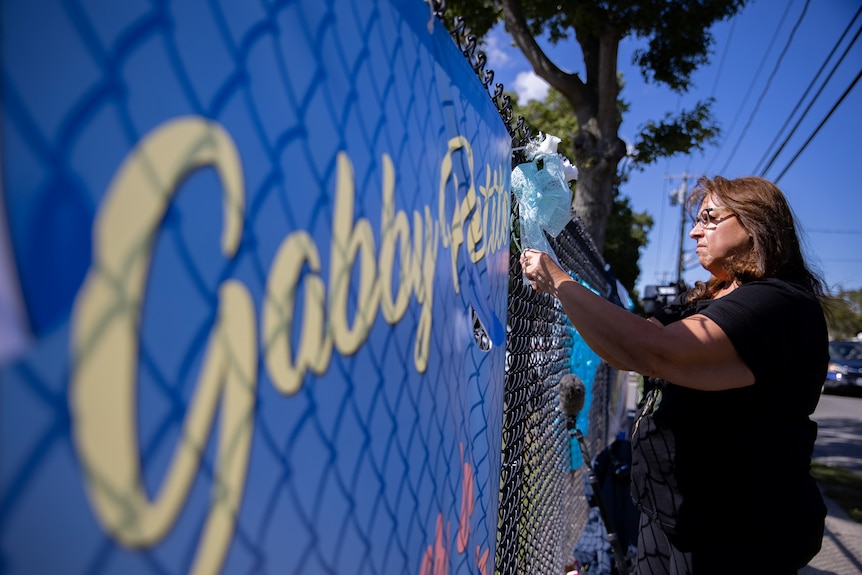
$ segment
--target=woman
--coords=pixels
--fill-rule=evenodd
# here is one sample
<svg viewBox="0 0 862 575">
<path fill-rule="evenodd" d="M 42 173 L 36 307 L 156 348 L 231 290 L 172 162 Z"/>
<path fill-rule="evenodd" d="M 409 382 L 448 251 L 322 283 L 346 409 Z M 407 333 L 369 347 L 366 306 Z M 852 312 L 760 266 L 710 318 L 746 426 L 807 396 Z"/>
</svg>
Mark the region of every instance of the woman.
<svg viewBox="0 0 862 575">
<path fill-rule="evenodd" d="M 779 188 L 764 179 L 753 177 L 699 179 L 687 204 L 695 218 L 689 236 L 696 240 L 699 262 L 712 276 L 683 296 L 677 319 L 666 324 L 637 317 L 590 292 L 560 269 L 547 254 L 527 249 L 520 261 L 532 286 L 559 299 L 571 321 L 588 345 L 612 366 L 649 376 L 655 384 L 633 429 L 632 494 L 641 511 L 637 567 L 638 574 L 789 574 L 805 566 L 820 548 L 826 511 L 820 492 L 809 471 L 817 425 L 808 418 L 816 408 L 828 361 L 828 335 L 821 301 L 826 297 L 821 280 L 805 264 L 790 207 Z"/>
</svg>

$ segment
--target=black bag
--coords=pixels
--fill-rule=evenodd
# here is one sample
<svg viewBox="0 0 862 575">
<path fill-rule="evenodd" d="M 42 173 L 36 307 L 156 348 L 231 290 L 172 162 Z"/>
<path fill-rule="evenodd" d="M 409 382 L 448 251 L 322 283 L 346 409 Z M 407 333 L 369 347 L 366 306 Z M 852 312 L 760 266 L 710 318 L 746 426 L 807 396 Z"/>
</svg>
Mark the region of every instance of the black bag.
<svg viewBox="0 0 862 575">
<path fill-rule="evenodd" d="M 632 457 L 631 442 L 624 439 L 617 439 L 595 457 L 591 464 L 594 473 L 597 479 L 605 512 L 612 523 L 612 528 L 630 560 L 636 553 L 640 512 L 633 502 L 630 491 L 630 476 Z M 613 556 L 611 547 L 606 538 L 606 530 L 589 480 L 585 477 L 585 494 L 591 507 L 589 519 L 574 550 L 576 559 L 583 566 L 589 566 L 591 574 L 610 574 Z"/>
</svg>

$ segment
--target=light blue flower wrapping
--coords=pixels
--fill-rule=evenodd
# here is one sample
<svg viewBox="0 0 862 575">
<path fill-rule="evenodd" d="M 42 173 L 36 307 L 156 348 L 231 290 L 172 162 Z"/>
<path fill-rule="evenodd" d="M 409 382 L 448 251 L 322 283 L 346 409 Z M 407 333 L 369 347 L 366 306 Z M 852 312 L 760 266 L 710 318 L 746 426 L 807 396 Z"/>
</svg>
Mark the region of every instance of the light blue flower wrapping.
<svg viewBox="0 0 862 575">
<path fill-rule="evenodd" d="M 560 263 L 544 235 L 545 230 L 552 237 L 556 237 L 570 221 L 571 191 L 567 184 L 563 163 L 563 157 L 556 153 L 536 155 L 531 161 L 519 165 L 514 168 L 511 178 L 511 188 L 517 199 L 520 211 L 520 241 L 522 250 L 528 248 L 545 251 L 558 263 Z"/>
</svg>

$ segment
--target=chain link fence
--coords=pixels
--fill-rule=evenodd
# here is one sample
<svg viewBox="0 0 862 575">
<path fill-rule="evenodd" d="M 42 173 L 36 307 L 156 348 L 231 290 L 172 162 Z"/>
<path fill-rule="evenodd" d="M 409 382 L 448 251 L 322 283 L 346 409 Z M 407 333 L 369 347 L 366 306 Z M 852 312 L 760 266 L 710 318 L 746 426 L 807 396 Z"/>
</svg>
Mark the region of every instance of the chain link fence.
<svg viewBox="0 0 862 575">
<path fill-rule="evenodd" d="M 10 244 L 2 262 L 0 394 L 0 569 L 4 573 L 358 573 L 560 573 L 587 516 L 581 477 L 555 388 L 562 374 L 576 372 L 588 386 L 588 402 L 578 422 L 596 453 L 613 434 L 609 406 L 618 377 L 590 353 L 555 302 L 525 287 L 508 232 L 518 221 L 507 178 L 530 131 L 516 119 L 462 21 L 450 37 L 421 0 L 361 0 L 217 2 L 140 2 L 108 6 L 84 0 L 1 1 L 3 237 Z M 566 269 L 607 298 L 614 294 L 600 258 L 576 220 L 552 243 Z"/>
<path fill-rule="evenodd" d="M 549 296 L 537 293 L 523 283 L 517 252 L 513 250 L 510 260 L 510 279 L 505 407 L 504 412 L 500 517 L 497 570 L 501 574 L 560 573 L 571 559 L 576 541 L 587 521 L 589 507 L 584 495 L 584 469 L 574 465 L 581 460 L 568 429 L 566 417 L 560 412 L 558 386 L 561 377 L 568 373 L 577 373 L 588 386 L 585 410 L 578 418 L 578 427 L 585 431 L 590 454 L 598 454 L 615 436 L 612 394 L 623 383 L 618 373 L 596 357 L 573 328 L 558 302 Z M 611 286 L 592 245 L 577 221 L 573 221 L 552 243 L 562 265 L 572 274 L 609 298 Z"/>
<path fill-rule="evenodd" d="M 523 281 L 518 238 L 519 223 L 518 202 L 512 197 L 513 242 L 510 247 L 505 389 L 499 526 L 497 536 L 497 572 L 503 574 L 563 573 L 572 559 L 574 546 L 589 517 L 589 505 L 584 495 L 585 474 L 582 456 L 560 409 L 558 386 L 562 375 L 576 373 L 587 386 L 585 407 L 575 423 L 585 436 L 588 453 L 594 457 L 615 439 L 627 417 L 627 377 L 600 360 L 574 329 L 557 300 L 536 292 Z M 623 306 L 617 285 L 582 223 L 575 217 L 556 238 L 547 237 L 564 270 L 604 298 Z M 485 86 L 513 139 L 512 168 L 525 161 L 523 149 L 535 133 L 522 117 L 514 117 L 511 103 L 501 84 L 493 85 L 494 72 L 484 69 L 486 59 L 463 17 L 454 17 L 451 34 Z M 445 2 L 431 0 L 444 18 Z"/>
</svg>

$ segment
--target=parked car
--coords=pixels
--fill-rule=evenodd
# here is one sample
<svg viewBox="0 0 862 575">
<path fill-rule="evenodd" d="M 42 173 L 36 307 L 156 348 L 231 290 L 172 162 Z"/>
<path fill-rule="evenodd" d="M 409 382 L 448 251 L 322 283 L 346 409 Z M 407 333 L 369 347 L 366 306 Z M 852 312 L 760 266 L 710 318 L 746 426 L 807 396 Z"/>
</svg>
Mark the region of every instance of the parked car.
<svg viewBox="0 0 862 575">
<path fill-rule="evenodd" d="M 823 389 L 824 392 L 839 391 L 862 392 L 862 341 L 834 341 L 829 343 L 830 360 Z"/>
</svg>

